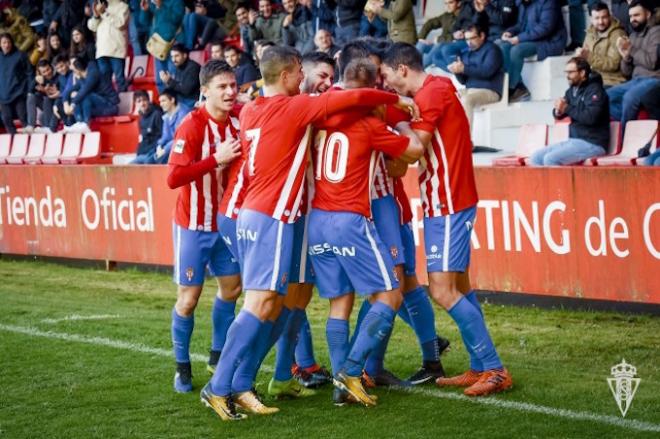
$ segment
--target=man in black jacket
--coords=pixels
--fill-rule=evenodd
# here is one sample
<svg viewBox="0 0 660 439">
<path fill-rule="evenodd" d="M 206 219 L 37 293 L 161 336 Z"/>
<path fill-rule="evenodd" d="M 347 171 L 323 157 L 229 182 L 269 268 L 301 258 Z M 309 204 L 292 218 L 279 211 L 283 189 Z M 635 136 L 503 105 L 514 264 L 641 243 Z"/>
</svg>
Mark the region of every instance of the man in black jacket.
<svg viewBox="0 0 660 439">
<path fill-rule="evenodd" d="M 132 164 L 155 164 L 154 153 L 158 145 L 157 144 L 162 132 L 162 113 L 161 109 L 150 102 L 148 94 L 143 89 L 135 92 L 134 97 L 136 107 L 140 116 L 139 127 L 140 125 L 140 133 L 137 151 L 137 157 L 133 160 Z"/>
<path fill-rule="evenodd" d="M 564 97 L 557 100 L 553 111 L 555 117 L 561 119 L 568 116 L 572 119 L 569 128 L 569 139 L 565 141 L 539 149 L 531 157 L 531 164 L 535 166 L 550 166 L 567 165 L 579 163 L 589 158 L 604 155 L 609 144 L 609 102 L 607 94 L 604 89 L 601 76 L 597 73 L 592 73 L 589 63 L 582 58 L 574 57 L 569 60 L 566 66 L 566 74 L 570 86 Z"/>
<path fill-rule="evenodd" d="M 31 66 L 25 53 L 16 49 L 12 36 L 8 33 L 0 34 L 0 81 L 3 85 L 0 88 L 0 107 L 2 115 L 2 120 L 8 132 L 12 134 L 16 134 L 16 129 L 13 123 L 14 116 L 18 117 L 24 127 L 27 125 L 26 108 L 26 97 L 28 90 L 28 84 L 31 73 Z"/>
<path fill-rule="evenodd" d="M 341 46 L 353 40 L 359 36 L 360 24 L 364 8 L 368 0 L 336 0 L 336 11 L 337 25 L 335 29 L 335 35 L 337 44 Z"/>
<path fill-rule="evenodd" d="M 183 44 L 177 43 L 172 46 L 170 54 L 173 63 L 176 69 L 173 75 L 166 71 L 160 71 L 160 78 L 165 86 L 169 89 L 173 90 L 177 95 L 177 100 L 181 106 L 183 106 L 190 110 L 194 107 L 195 103 L 199 99 L 200 88 L 199 75 L 201 67 L 197 62 L 189 59 L 189 51 Z"/>
</svg>

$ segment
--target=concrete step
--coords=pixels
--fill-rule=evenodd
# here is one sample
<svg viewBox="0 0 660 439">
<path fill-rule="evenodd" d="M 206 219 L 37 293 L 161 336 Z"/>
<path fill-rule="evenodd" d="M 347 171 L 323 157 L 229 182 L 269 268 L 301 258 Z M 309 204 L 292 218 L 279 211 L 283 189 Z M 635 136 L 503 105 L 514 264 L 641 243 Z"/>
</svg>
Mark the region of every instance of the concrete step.
<svg viewBox="0 0 660 439">
<path fill-rule="evenodd" d="M 541 123 L 550 124 L 554 123 L 551 111 L 553 107 L 553 101 L 532 101 L 512 104 L 500 107 L 489 107 L 475 111 L 472 129 L 473 144 L 500 148 L 505 147 L 514 150 L 517 140 L 517 131 L 521 125 Z"/>
<path fill-rule="evenodd" d="M 554 100 L 559 97 L 563 96 L 568 86 L 564 73 L 565 65 L 570 56 L 559 56 L 555 57 L 549 57 L 542 61 L 531 60 L 526 60 L 522 72 L 522 80 L 530 92 L 532 101 Z"/>
</svg>

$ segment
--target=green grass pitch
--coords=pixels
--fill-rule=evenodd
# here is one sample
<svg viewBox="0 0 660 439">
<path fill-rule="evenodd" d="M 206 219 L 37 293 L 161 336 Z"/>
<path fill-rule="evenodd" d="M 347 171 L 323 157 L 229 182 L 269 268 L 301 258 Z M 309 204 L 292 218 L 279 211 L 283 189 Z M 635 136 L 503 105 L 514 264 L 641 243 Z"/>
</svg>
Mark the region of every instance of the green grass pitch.
<svg viewBox="0 0 660 439">
<path fill-rule="evenodd" d="M 241 423 L 225 423 L 199 402 L 198 392 L 208 379 L 204 362 L 210 339 L 210 314 L 215 282 L 209 281 L 197 311 L 192 346 L 195 393 L 182 395 L 172 391 L 173 364 L 169 327 L 176 290 L 168 275 L 127 270 L 111 272 L 46 263 L 2 259 L 0 263 L 0 438 L 370 438 L 409 437 L 413 438 L 660 437 L 660 318 L 647 316 L 483 305 L 487 321 L 498 350 L 514 379 L 514 388 L 503 394 L 476 400 L 464 398 L 459 390 L 442 390 L 430 385 L 409 392 L 378 389 L 379 406 L 369 409 L 356 406 L 336 408 L 330 403 L 331 389 L 326 387 L 317 396 L 304 400 L 268 402 L 281 408 L 281 413 L 268 417 L 253 416 Z M 405 377 L 418 368 L 421 358 L 413 332 L 398 319 L 387 354 L 386 367 Z M 607 384 L 611 367 L 623 359 L 636 366 L 641 382 L 627 416 L 623 419 Z M 436 309 L 436 329 L 452 341 L 452 349 L 443 359 L 448 374 L 460 373 L 469 364 L 456 327 L 446 314 Z M 328 305 L 315 296 L 308 309 L 318 361 L 328 366 L 324 326 Z M 271 352 L 258 379 L 258 389 L 264 394 L 274 360 Z"/>
</svg>

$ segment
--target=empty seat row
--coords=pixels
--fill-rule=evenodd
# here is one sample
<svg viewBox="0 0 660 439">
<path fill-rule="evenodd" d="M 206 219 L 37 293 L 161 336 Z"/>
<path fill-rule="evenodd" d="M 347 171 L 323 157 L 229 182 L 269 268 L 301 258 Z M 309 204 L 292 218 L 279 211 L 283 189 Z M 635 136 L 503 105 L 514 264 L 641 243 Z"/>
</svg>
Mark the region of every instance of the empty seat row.
<svg viewBox="0 0 660 439">
<path fill-rule="evenodd" d="M 100 153 L 100 133 L 92 132 L 83 135 L 79 133 L 29 134 L 0 134 L 0 164 L 73 164 L 78 163 L 99 157 Z"/>
<path fill-rule="evenodd" d="M 622 144 L 620 141 L 621 137 L 621 127 L 620 122 L 610 122 L 610 143 L 606 155 L 589 159 L 573 165 L 601 166 L 626 166 L 639 164 L 637 158 L 638 150 L 652 140 L 652 151 L 656 149 L 658 144 L 658 120 L 637 120 L 628 122 Z M 500 158 L 493 160 L 493 166 L 522 166 L 529 165 L 529 159 L 534 152 L 548 145 L 556 144 L 569 138 L 569 124 L 561 123 L 549 126 L 544 124 L 532 124 L 521 126 L 518 142 L 514 155 Z"/>
</svg>

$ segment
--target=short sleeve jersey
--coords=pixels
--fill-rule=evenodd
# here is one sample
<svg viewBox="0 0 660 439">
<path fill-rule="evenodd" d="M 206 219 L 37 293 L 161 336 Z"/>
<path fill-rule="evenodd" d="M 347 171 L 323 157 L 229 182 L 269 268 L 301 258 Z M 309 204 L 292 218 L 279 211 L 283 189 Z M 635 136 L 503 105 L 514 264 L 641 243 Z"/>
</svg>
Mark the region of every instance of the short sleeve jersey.
<svg viewBox="0 0 660 439">
<path fill-rule="evenodd" d="M 395 158 L 400 156 L 406 149 L 409 143 L 409 138 L 400 135 L 382 121 L 372 116 L 367 116 L 349 124 L 328 130 L 319 130 L 315 137 L 312 151 L 315 182 L 315 189 L 312 207 L 329 211 L 344 211 L 358 213 L 371 218 L 371 189 L 377 157 L 381 152 Z"/>
<path fill-rule="evenodd" d="M 428 132 L 433 136 L 420 161 L 419 174 L 420 193 L 425 216 L 433 217 L 451 214 L 475 205 L 478 201 L 472 161 L 472 145 L 468 120 L 453 85 L 449 79 L 442 77 L 429 75 L 414 99 L 420 110 L 422 120 L 411 124 L 412 128 Z"/>
<path fill-rule="evenodd" d="M 218 121 L 213 119 L 203 106 L 188 114 L 181 123 L 175 134 L 169 159 L 169 164 L 183 166 L 187 166 L 205 159 L 214 154 L 216 150 L 216 145 L 230 137 L 238 139 L 238 120 L 231 116 L 225 121 Z M 179 189 L 174 215 L 174 222 L 182 227 L 192 230 L 209 232 L 217 230 L 216 214 L 219 201 L 226 183 L 227 171 L 218 169 L 201 176 Z"/>
</svg>

